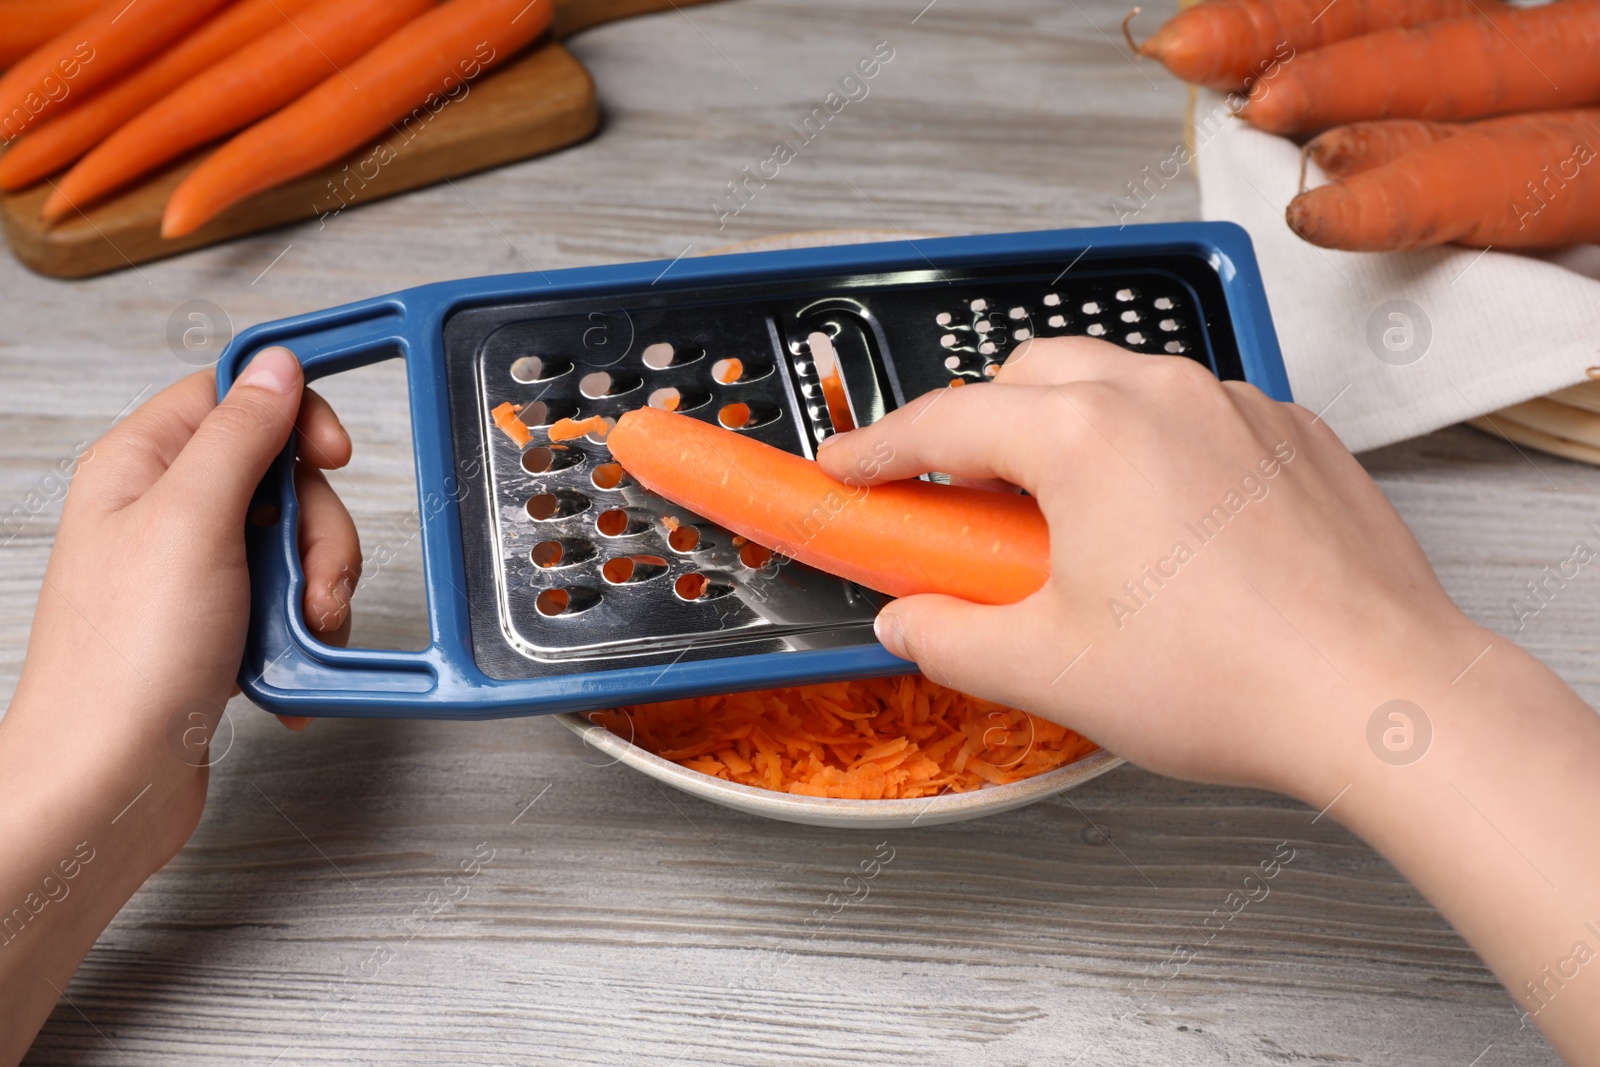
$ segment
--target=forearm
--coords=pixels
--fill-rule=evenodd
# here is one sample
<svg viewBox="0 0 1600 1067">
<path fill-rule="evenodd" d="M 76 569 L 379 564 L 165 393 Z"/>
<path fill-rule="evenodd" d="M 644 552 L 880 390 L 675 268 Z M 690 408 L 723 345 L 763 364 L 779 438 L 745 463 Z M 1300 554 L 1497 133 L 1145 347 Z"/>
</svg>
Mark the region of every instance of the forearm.
<svg viewBox="0 0 1600 1067">
<path fill-rule="evenodd" d="M 1484 634 L 1489 650 L 1454 682 L 1432 685 L 1413 698 L 1432 730 L 1425 753 L 1395 752 L 1384 745 L 1381 730 L 1349 754 L 1349 789 L 1329 810 L 1383 853 L 1447 918 L 1488 964 L 1527 1015 L 1571 1064 L 1600 1063 L 1600 718 L 1548 669 L 1516 646 Z M 1384 718 L 1383 727 L 1402 731 L 1392 739 L 1404 742 L 1404 724 Z M 1350 725 L 1364 727 L 1364 705 Z M 1418 722 L 1409 740 L 1418 745 Z"/>
<path fill-rule="evenodd" d="M 170 771 L 157 782 L 153 773 L 160 766 L 124 768 L 106 775 L 93 738 L 77 752 L 47 754 L 32 743 L 28 722 L 8 716 L 0 725 L 0 1019 L 0 1067 L 18 1063 L 104 927 L 161 861 L 162 844 L 150 818 L 171 802 L 174 782 Z"/>
</svg>

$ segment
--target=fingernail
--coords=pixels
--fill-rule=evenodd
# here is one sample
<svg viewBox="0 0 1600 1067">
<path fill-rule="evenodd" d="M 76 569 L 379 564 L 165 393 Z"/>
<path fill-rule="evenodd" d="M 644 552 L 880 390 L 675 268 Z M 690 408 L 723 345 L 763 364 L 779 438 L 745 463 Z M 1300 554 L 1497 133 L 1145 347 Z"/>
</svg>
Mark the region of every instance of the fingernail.
<svg viewBox="0 0 1600 1067">
<path fill-rule="evenodd" d="M 878 641 L 892 654 L 903 659 L 911 658 L 906 654 L 905 646 L 899 624 L 887 613 L 881 611 L 874 620 L 874 634 Z"/>
<path fill-rule="evenodd" d="M 271 347 L 258 352 L 235 381 L 235 387 L 242 386 L 262 389 L 281 395 L 289 394 L 297 384 L 300 373 L 299 363 L 291 351 L 282 347 Z"/>
<path fill-rule="evenodd" d="M 818 449 L 819 453 L 824 450 L 828 449 L 845 436 L 853 431 L 844 431 L 844 432 L 832 434 L 822 440 L 819 444 Z"/>
</svg>

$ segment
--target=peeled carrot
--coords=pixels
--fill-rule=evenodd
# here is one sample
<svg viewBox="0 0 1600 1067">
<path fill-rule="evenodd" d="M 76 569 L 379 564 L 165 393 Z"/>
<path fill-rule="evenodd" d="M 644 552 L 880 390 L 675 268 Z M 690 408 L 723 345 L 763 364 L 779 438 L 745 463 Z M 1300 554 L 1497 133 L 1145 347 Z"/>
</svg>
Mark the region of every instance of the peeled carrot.
<svg viewBox="0 0 1600 1067">
<path fill-rule="evenodd" d="M 183 34 L 221 5 L 224 0 L 137 0 L 137 4 L 112 2 L 65 29 L 12 66 L 0 80 L 0 141 L 9 142 L 23 133 L 43 125 Z"/>
<path fill-rule="evenodd" d="M 289 21 L 196 74 L 102 142 L 62 178 L 41 211 L 46 220 L 55 220 L 201 145 L 241 129 L 290 102 L 329 77 L 341 80 L 351 76 L 346 68 L 371 47 L 432 6 L 436 0 L 319 0 Z"/>
<path fill-rule="evenodd" d="M 107 0 L 0 0 L 0 68 L 8 67 L 33 51 L 50 39 L 85 18 L 98 8 L 106 5 Z"/>
<path fill-rule="evenodd" d="M 291 105 L 234 138 L 206 160 L 182 182 L 169 199 L 162 225 L 162 236 L 177 237 L 191 232 L 236 202 L 335 161 L 393 129 L 397 119 L 435 99 L 447 104 L 464 84 L 542 34 L 553 18 L 554 0 L 450 0 L 389 36 L 340 75 L 331 77 Z"/>
<path fill-rule="evenodd" d="M 241 0 L 226 8 L 147 66 L 14 144 L 0 159 L 0 188 L 8 191 L 25 187 L 69 165 L 137 115 L 200 72 L 280 26 L 312 0 Z"/>
<path fill-rule="evenodd" d="M 1305 153 L 1330 178 L 1343 178 L 1372 169 L 1418 148 L 1425 147 L 1454 134 L 1463 127 L 1457 125 L 1410 119 L 1393 119 L 1354 123 L 1329 130 L 1316 137 L 1305 146 Z"/>
<path fill-rule="evenodd" d="M 1283 134 L 1310 132 L 1355 121 L 1389 118 L 1415 118 L 1448 121 L 1472 119 L 1516 112 L 1568 108 L 1600 101 L 1600 0 L 1563 0 L 1557 3 L 1431 23 L 1408 29 L 1389 29 L 1329 45 L 1284 64 L 1270 83 L 1270 91 L 1256 93 L 1240 113 L 1263 130 Z"/>
<path fill-rule="evenodd" d="M 1390 27 L 1406 27 L 1433 20 L 1469 16 L 1481 7 L 1499 9 L 1503 6 L 1495 0 L 1321 0 L 1207 0 L 1182 10 L 1137 48 L 1138 53 L 1161 61 L 1177 78 L 1225 92 L 1241 88 L 1251 80 L 1272 74 L 1274 66 L 1295 61 L 1305 52 Z"/>
<path fill-rule="evenodd" d="M 982 603 L 1005 604 L 1023 599 L 1042 587 L 1050 571 L 1049 533 L 1033 497 L 910 480 L 865 487 L 836 482 L 812 461 L 684 415 L 647 407 L 625 413 L 608 436 L 611 453 L 642 486 L 742 536 L 797 560 L 894 597 L 935 591 Z"/>
<path fill-rule="evenodd" d="M 732 782 L 799 795 L 864 800 L 922 798 L 1021 781 L 1083 758 L 1096 750 L 1094 743 L 1050 721 L 939 686 L 919 674 L 671 701 L 591 713 L 590 719 L 642 748 L 685 767 Z"/>
<path fill-rule="evenodd" d="M 1473 247 L 1536 248 L 1600 241 L 1600 151 L 1600 109 L 1514 115 L 1467 125 L 1448 138 L 1415 149 L 1377 167 L 1296 196 L 1286 212 L 1290 227 L 1307 241 L 1323 247 L 1355 251 L 1398 250 L 1453 242 Z"/>
</svg>

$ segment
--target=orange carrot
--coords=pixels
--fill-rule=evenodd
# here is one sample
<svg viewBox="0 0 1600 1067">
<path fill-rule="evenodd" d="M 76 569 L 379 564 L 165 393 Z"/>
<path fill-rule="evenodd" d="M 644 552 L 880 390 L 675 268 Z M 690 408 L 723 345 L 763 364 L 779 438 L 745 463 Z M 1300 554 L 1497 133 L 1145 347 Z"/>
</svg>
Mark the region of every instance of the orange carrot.
<svg viewBox="0 0 1600 1067">
<path fill-rule="evenodd" d="M 110 2 L 57 34 L 11 67 L 0 81 L 0 141 L 10 141 L 56 117 L 184 33 L 222 4 L 223 0 L 138 0 L 137 10 L 130 11 L 134 4 Z"/>
<path fill-rule="evenodd" d="M 1259 128 L 1276 133 L 1310 132 L 1355 121 L 1389 118 L 1464 120 L 1516 112 L 1574 107 L 1600 101 L 1600 0 L 1562 0 L 1558 3 L 1430 23 L 1415 28 L 1384 30 L 1304 54 L 1287 64 L 1240 111 Z"/>
<path fill-rule="evenodd" d="M 908 479 L 869 487 L 836 482 L 812 461 L 687 416 L 647 407 L 625 413 L 607 439 L 612 455 L 646 488 L 738 534 L 792 558 L 893 596 L 936 591 L 982 603 L 1001 604 L 1022 600 L 1040 588 L 1050 573 L 1049 534 L 1034 498 Z"/>
<path fill-rule="evenodd" d="M 0 0 L 0 68 L 8 67 L 33 51 L 53 37 L 84 19 L 95 10 L 107 4 L 107 0 Z"/>
<path fill-rule="evenodd" d="M 312 0 L 242 0 L 226 8 L 147 66 L 18 142 L 0 158 L 0 188 L 8 191 L 25 187 L 69 165 L 145 109 L 200 72 L 284 23 Z"/>
<path fill-rule="evenodd" d="M 491 415 L 495 425 L 512 440 L 519 449 L 525 447 L 531 439 L 531 432 L 520 416 L 517 406 L 510 402 L 504 402 L 492 410 Z"/>
<path fill-rule="evenodd" d="M 911 799 L 1013 783 L 1076 761 L 1097 750 L 1092 742 L 1047 720 L 942 687 L 916 675 L 669 701 L 592 713 L 589 719 L 648 751 L 686 767 L 733 782 L 793 794 L 846 799 Z"/>
<path fill-rule="evenodd" d="M 1251 80 L 1274 76 L 1276 66 L 1294 61 L 1305 52 L 1390 27 L 1407 27 L 1430 21 L 1472 15 L 1480 8 L 1502 9 L 1495 0 L 1313 0 L 1207 0 L 1182 10 L 1137 48 L 1138 53 L 1161 61 L 1176 77 L 1224 92 L 1244 87 Z"/>
<path fill-rule="evenodd" d="M 320 0 L 290 21 L 196 74 L 101 143 L 65 175 L 44 205 L 42 215 L 50 221 L 94 200 L 201 145 L 238 130 L 290 102 L 329 77 L 343 81 L 360 55 L 433 5 L 436 0 Z"/>
<path fill-rule="evenodd" d="M 393 122 L 423 105 L 443 107 L 477 74 L 510 56 L 544 32 L 553 17 L 553 0 L 451 0 L 389 36 L 346 70 L 346 76 L 331 77 L 297 101 L 231 140 L 192 172 L 172 194 L 161 225 L 164 237 L 188 234 L 225 209 L 254 194 L 322 167 L 394 129 Z"/>
<path fill-rule="evenodd" d="M 1355 251 L 1397 250 L 1454 242 L 1472 247 L 1535 248 L 1600 241 L 1600 109 L 1516 115 L 1467 125 L 1448 138 L 1413 150 L 1385 164 L 1297 196 L 1286 213 L 1290 227 L 1307 241 L 1323 247 Z"/>
<path fill-rule="evenodd" d="M 1409 119 L 1393 119 L 1353 123 L 1326 131 L 1305 145 L 1305 152 L 1327 176 L 1334 178 L 1349 177 L 1393 160 L 1406 153 L 1453 135 L 1463 127 L 1457 125 Z"/>
<path fill-rule="evenodd" d="M 560 418 L 548 430 L 549 441 L 555 442 L 571 440 L 592 434 L 603 438 L 611 428 L 611 423 L 601 416 L 592 416 L 584 419 Z"/>
</svg>

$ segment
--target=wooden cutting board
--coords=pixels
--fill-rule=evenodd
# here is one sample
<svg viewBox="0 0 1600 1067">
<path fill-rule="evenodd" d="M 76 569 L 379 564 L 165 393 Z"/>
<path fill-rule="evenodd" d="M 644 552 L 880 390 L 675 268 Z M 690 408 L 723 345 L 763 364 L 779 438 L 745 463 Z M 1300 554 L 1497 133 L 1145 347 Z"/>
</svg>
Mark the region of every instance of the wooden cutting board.
<svg viewBox="0 0 1600 1067">
<path fill-rule="evenodd" d="M 175 240 L 162 239 L 158 229 L 167 196 L 212 149 L 204 149 L 124 193 L 46 227 L 38 214 L 51 189 L 47 182 L 0 198 L 0 227 L 18 260 L 37 272 L 57 277 L 79 278 L 115 270 L 296 221 L 320 217 L 329 226 L 350 207 L 448 179 L 546 153 L 582 141 L 596 132 L 600 119 L 594 84 L 587 70 L 558 41 L 598 24 L 708 0 L 558 0 L 552 33 L 523 54 L 472 83 L 467 93 L 397 134 L 363 148 L 343 162 L 243 201 L 191 235 Z"/>
</svg>

